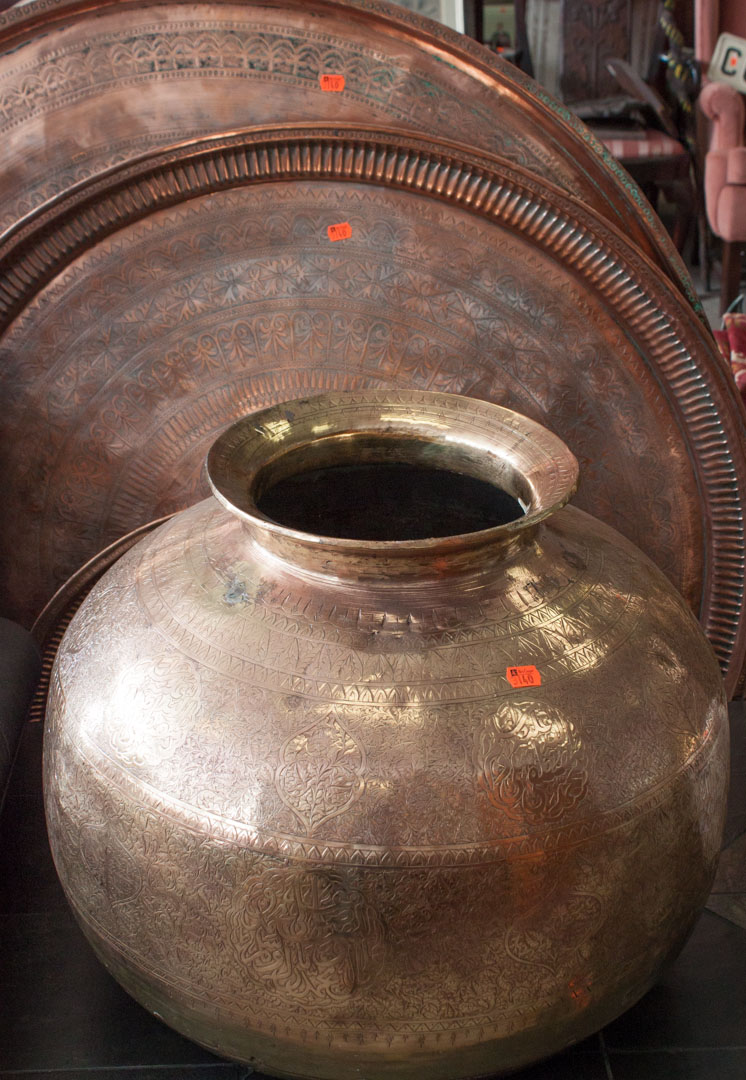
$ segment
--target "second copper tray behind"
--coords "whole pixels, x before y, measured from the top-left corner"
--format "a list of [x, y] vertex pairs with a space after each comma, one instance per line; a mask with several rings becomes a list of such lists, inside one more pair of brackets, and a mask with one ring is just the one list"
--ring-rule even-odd
[[650, 555], [682, 591], [704, 624], [733, 690], [743, 662], [744, 443], [742, 410], [709, 336], [682, 297], [621, 234], [560, 191], [499, 161], [421, 139], [337, 129], [247, 134], [188, 145], [116, 170], [39, 215], [0, 253], [6, 284], [0, 307], [11, 322], [1, 339], [6, 502], [0, 548], [11, 568], [8, 584], [9, 613], [30, 623], [61, 581], [103, 546], [147, 521], [183, 507], [203, 495], [202, 460], [215, 434], [246, 411], [320, 390], [380, 386], [440, 389], [501, 402], [546, 424], [566, 441], [582, 463], [579, 505], [615, 526]]

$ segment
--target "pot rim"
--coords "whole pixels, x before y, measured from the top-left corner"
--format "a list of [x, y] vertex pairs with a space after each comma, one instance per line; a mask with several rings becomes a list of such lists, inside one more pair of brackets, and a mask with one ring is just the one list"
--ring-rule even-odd
[[[458, 395], [427, 391], [383, 390], [335, 392], [284, 402], [250, 414], [233, 423], [215, 442], [207, 455], [206, 470], [210, 487], [221, 505], [245, 523], [263, 546], [286, 548], [287, 544], [361, 556], [428, 557], [507, 541], [527, 531], [566, 504], [578, 487], [578, 462], [561, 438], [528, 417], [493, 403]], [[438, 452], [444, 461], [438, 467], [446, 469], [453, 460], [459, 464], [450, 471], [476, 476], [517, 497], [526, 511], [516, 520], [481, 530], [439, 537], [409, 540], [363, 540], [320, 535], [285, 526], [267, 517], [257, 507], [262, 476], [279, 469], [305, 452], [320, 455], [326, 465], [337, 461], [344, 443], [346, 460], [351, 460], [350, 449], [361, 438], [386, 440], [410, 447], [416, 461], [419, 447]], [[285, 475], [304, 470], [290, 468]]]

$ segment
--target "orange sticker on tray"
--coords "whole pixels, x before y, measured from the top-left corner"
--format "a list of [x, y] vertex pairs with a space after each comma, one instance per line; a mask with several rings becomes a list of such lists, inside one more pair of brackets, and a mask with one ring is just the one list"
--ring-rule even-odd
[[345, 76], [338, 74], [321, 74], [319, 78], [320, 86], [323, 91], [332, 92], [340, 92], [344, 90], [345, 86]]
[[536, 667], [532, 665], [509, 667], [506, 670], [506, 677], [512, 688], [527, 687], [541, 686], [541, 677], [540, 673]]
[[344, 222], [328, 226], [327, 232], [330, 240], [333, 241], [337, 241], [347, 239], [352, 236], [352, 230], [350, 225], [348, 222]]

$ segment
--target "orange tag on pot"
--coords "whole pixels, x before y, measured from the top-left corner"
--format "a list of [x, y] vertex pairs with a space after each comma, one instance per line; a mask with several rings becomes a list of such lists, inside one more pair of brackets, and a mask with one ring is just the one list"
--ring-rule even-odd
[[541, 686], [541, 676], [537, 668], [532, 665], [524, 665], [526, 666], [508, 667], [506, 670], [506, 677], [512, 688]]
[[352, 236], [352, 230], [350, 224], [346, 222], [328, 226], [327, 232], [330, 240], [335, 241], [343, 240]]
[[319, 78], [320, 86], [323, 91], [332, 92], [340, 92], [344, 90], [345, 86], [345, 76], [337, 74], [322, 74]]

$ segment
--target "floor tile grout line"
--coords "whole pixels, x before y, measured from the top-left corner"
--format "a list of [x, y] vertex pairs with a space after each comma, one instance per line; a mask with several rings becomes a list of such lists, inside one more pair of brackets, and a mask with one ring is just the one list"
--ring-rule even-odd
[[706, 906], [699, 918], [706, 914], [737, 928], [742, 931], [745, 929], [742, 923], [733, 919], [728, 916], [723, 914], [715, 909]]
[[614, 1080], [611, 1063], [605, 1041], [603, 1031], [598, 1032], [598, 1039], [604, 1065], [606, 1076], [606, 1080]]
[[[746, 839], [746, 828], [724, 843], [721, 849], [721, 854], [724, 854], [730, 851], [736, 845], [742, 842]], [[35, 796], [20, 796], [23, 798], [33, 797]]]

